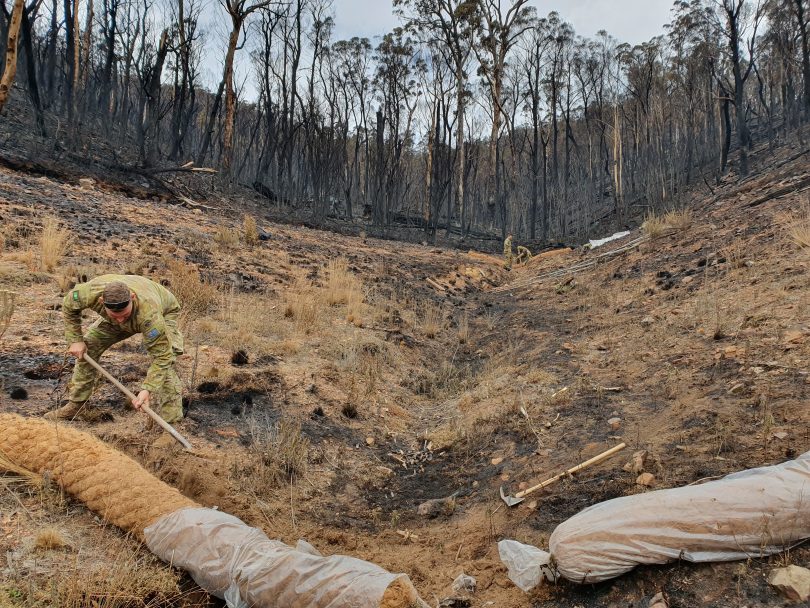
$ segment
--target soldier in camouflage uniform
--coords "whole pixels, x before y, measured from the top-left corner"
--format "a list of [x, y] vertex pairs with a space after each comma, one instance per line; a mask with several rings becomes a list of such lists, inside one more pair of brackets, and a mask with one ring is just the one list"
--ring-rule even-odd
[[[77, 358], [72, 379], [69, 385], [69, 404], [46, 414], [47, 419], [71, 419], [76, 417], [88, 420], [98, 419], [98, 414], [85, 405], [93, 392], [99, 373], [83, 359], [84, 352], [96, 361], [112, 345], [137, 333], [143, 334], [143, 341], [152, 361], [134, 405], [137, 410], [146, 404], [157, 411], [167, 422], [172, 423], [182, 419], [182, 384], [174, 368], [176, 357], [183, 353], [183, 339], [177, 324], [180, 307], [174, 295], [164, 287], [144, 277], [133, 275], [103, 275], [76, 286], [66, 294], [62, 306], [70, 354]], [[81, 316], [86, 307], [93, 310], [101, 316], [82, 335]]]
[[510, 270], [513, 262], [512, 241], [512, 235], [510, 232], [504, 241], [503, 251], [504, 259], [504, 267]]

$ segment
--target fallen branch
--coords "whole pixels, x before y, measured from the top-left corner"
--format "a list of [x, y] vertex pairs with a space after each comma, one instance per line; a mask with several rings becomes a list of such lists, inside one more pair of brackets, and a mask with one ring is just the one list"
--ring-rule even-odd
[[769, 201], [798, 191], [804, 187], [810, 185], [810, 175], [806, 175], [801, 179], [794, 183], [775, 190], [747, 204], [745, 208], [752, 208], [763, 204]]

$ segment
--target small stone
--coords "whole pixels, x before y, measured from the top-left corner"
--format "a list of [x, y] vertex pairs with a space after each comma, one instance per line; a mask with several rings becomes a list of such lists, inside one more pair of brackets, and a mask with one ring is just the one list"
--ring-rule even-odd
[[745, 388], [746, 388], [744, 383], [737, 383], [728, 390], [728, 394], [734, 395], [738, 395], [742, 394], [745, 390]]
[[472, 484], [472, 487], [475, 488], [479, 487], [480, 484], [479, 483], [476, 479]]
[[682, 284], [687, 284], [691, 283], [694, 279], [694, 277], [692, 276], [686, 276], [681, 280]]
[[538, 503], [537, 501], [531, 501], [526, 505], [528, 509], [533, 510], [537, 509]]
[[504, 458], [502, 457], [494, 457], [496, 458], [492, 458], [491, 463], [494, 466], [496, 466], [503, 462]]
[[645, 450], [641, 450], [634, 453], [631, 460], [622, 467], [626, 471], [637, 475], [645, 471], [648, 457], [648, 452]]
[[643, 473], [638, 476], [636, 480], [636, 484], [648, 487], [651, 487], [655, 484], [656, 480], [654, 475], [650, 473]]
[[370, 436], [365, 439], [366, 444], [370, 447], [375, 445], [375, 438]]
[[550, 429], [552, 427], [552, 423], [550, 422], [545, 422], [544, 425], [546, 429]]
[[651, 326], [655, 321], [654, 317], [650, 316], [645, 316], [641, 321], [641, 325], [647, 327]]
[[806, 601], [810, 595], [810, 570], [796, 565], [791, 565], [785, 568], [778, 568], [771, 571], [768, 577], [768, 583], [775, 587], [786, 597], [791, 600]]
[[80, 187], [83, 189], [92, 189], [95, 185], [95, 180], [91, 178], [80, 178], [79, 181]]
[[526, 481], [519, 483], [519, 490], [521, 490], [521, 491], [529, 487], [528, 482], [524, 482]]
[[788, 435], [788, 433], [783, 431], [778, 431], [780, 432], [774, 432], [773, 435], [774, 438], [781, 440], [785, 439]]
[[453, 592], [457, 593], [460, 592], [475, 593], [477, 582], [475, 578], [462, 572], [453, 582], [452, 587]]
[[510, 475], [507, 473], [503, 473], [500, 477], [501, 481], [507, 481], [510, 479]]
[[396, 474], [393, 470], [388, 467], [382, 466], [377, 466], [376, 468], [379, 473], [384, 477], [392, 477]]
[[611, 429], [611, 430], [616, 431], [620, 429], [621, 425], [621, 419], [617, 417], [612, 417], [614, 418], [610, 418], [607, 422]]

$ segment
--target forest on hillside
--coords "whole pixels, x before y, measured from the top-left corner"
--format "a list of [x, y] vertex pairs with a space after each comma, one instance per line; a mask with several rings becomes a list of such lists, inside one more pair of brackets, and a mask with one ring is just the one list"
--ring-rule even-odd
[[[4, 0], [0, 26], [0, 57], [6, 57], [0, 87], [0, 107], [30, 123], [30, 132], [50, 143], [53, 154], [88, 151], [91, 137], [111, 141], [111, 161], [157, 171], [194, 166], [215, 169], [221, 187], [247, 185], [265, 196], [266, 204], [317, 223], [332, 217], [382, 228], [405, 224], [435, 235], [436, 231], [504, 237], [508, 232], [535, 243], [582, 238], [600, 221], [621, 225], [646, 213], [680, 207], [691, 184], [710, 189], [729, 171], [742, 179], [749, 170], [748, 152], [757, 144], [775, 145], [799, 134], [810, 113], [809, 0], [695, 0], [675, 2], [664, 35], [633, 47], [602, 32], [594, 39], [581, 37], [556, 12], [542, 17], [524, 0], [392, 0], [401, 25], [375, 39], [334, 40], [334, 20], [358, 17], [340, 13], [339, 2], [321, 0]], [[220, 86], [211, 92], [200, 84], [209, 33], [202, 28], [203, 14], [228, 24]], [[251, 69], [245, 80], [234, 76], [237, 53], [250, 58]]]

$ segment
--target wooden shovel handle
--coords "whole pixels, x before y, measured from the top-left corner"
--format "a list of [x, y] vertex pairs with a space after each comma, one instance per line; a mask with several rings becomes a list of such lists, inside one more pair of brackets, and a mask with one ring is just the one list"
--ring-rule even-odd
[[[192, 450], [191, 444], [175, 429], [147, 405], [145, 405], [140, 408], [148, 415], [159, 425], [170, 434], [188, 450]], [[132, 401], [137, 399], [136, 395], [128, 389], [87, 354], [83, 355], [84, 360], [97, 370], [120, 390]]]
[[549, 485], [568, 475], [578, 472], [589, 466], [596, 464], [608, 458], [626, 447], [626, 443], [620, 443], [612, 448], [579, 464], [540, 483], [515, 494], [514, 497], [520, 499], [533, 492]]

